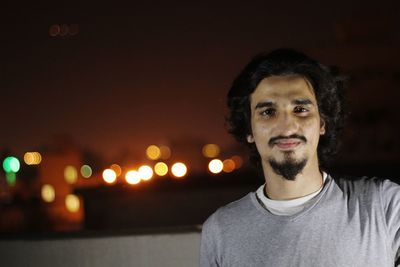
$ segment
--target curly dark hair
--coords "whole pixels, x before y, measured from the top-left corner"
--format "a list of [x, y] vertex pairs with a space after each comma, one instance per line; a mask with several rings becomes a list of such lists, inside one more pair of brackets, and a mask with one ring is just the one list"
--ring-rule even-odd
[[320, 137], [318, 148], [318, 153], [319, 163], [321, 167], [325, 166], [332, 157], [338, 151], [338, 137], [343, 128], [345, 116], [343, 95], [346, 81], [346, 77], [339, 75], [337, 67], [328, 67], [322, 64], [302, 53], [291, 49], [278, 49], [268, 53], [259, 54], [251, 60], [251, 61], [235, 79], [229, 91], [227, 98], [227, 102], [230, 113], [227, 119], [229, 131], [238, 141], [247, 145], [250, 149], [250, 159], [257, 167], [261, 167], [261, 159], [254, 143], [247, 143], [247, 137], [251, 132], [251, 120], [250, 97], [260, 82], [265, 78], [272, 76], [299, 75], [305, 78], [312, 86], [315, 93], [320, 116], [325, 123], [325, 134]]

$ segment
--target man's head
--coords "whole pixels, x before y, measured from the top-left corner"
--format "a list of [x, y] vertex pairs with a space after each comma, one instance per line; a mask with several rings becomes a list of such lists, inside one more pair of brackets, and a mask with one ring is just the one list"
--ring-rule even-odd
[[342, 91], [343, 87], [343, 78], [335, 74], [332, 70], [301, 53], [290, 49], [279, 49], [267, 54], [262, 54], [254, 58], [244, 69], [234, 81], [228, 95], [228, 106], [230, 110], [228, 121], [230, 125], [230, 131], [239, 141], [247, 144], [251, 150], [251, 159], [256, 165], [269, 164], [275, 172], [288, 179], [293, 179], [303, 168], [309, 160], [315, 160], [324, 165], [336, 151], [338, 134], [343, 127], [344, 116]]

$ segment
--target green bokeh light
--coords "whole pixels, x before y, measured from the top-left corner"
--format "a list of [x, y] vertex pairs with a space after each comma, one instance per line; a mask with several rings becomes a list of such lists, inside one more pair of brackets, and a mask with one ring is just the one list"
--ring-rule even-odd
[[11, 157], [6, 157], [3, 162], [3, 168], [6, 173], [17, 173], [20, 169], [20, 164], [19, 160], [15, 157], [9, 156]]
[[90, 178], [92, 174], [92, 170], [90, 166], [86, 165], [83, 165], [80, 170], [81, 174], [84, 178]]
[[7, 172], [6, 175], [6, 180], [9, 185], [15, 185], [16, 181], [16, 174], [13, 172]]

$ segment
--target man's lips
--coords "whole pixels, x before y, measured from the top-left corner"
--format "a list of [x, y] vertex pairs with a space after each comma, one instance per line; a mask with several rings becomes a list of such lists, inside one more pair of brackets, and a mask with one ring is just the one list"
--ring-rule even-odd
[[290, 150], [294, 149], [299, 146], [302, 142], [301, 140], [297, 139], [279, 139], [272, 143], [275, 145], [281, 150]]
[[307, 142], [307, 140], [304, 136], [296, 134], [294, 134], [289, 136], [285, 136], [279, 135], [271, 138], [268, 143], [270, 147], [277, 146], [278, 149], [283, 150], [292, 150], [296, 148], [302, 144]]

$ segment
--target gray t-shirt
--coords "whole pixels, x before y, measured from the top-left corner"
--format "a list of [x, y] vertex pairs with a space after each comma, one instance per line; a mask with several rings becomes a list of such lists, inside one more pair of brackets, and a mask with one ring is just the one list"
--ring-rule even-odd
[[200, 267], [211, 266], [250, 266], [254, 267], [259, 266], [302, 266], [347, 267], [366, 266], [392, 267], [400, 262], [399, 252], [400, 244], [400, 186], [388, 180], [361, 178], [356, 180], [336, 179], [329, 177], [323, 190], [309, 202], [308, 206], [299, 213], [289, 216], [281, 216], [272, 214], [259, 203], [254, 192], [250, 193], [241, 199], [231, 203], [219, 209], [207, 219], [203, 226], [201, 245], [200, 262]]

